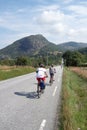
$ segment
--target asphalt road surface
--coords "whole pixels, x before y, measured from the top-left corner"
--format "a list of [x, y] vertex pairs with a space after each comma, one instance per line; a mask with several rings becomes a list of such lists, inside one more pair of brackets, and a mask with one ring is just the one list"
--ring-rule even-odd
[[[0, 81], [0, 130], [54, 130], [55, 120], [56, 114], [58, 107], [60, 99], [61, 86], [62, 76], [62, 69], [59, 65], [57, 68], [56, 66], [55, 80], [52, 85], [51, 87], [49, 84], [49, 77], [46, 80], [46, 88], [44, 94], [43, 93], [39, 99], [38, 99], [36, 91], [37, 89], [37, 85], [36, 74], [34, 73], [29, 74], [21, 76], [7, 80], [3, 81]], [[47, 72], [49, 76], [48, 70], [47, 71]]]

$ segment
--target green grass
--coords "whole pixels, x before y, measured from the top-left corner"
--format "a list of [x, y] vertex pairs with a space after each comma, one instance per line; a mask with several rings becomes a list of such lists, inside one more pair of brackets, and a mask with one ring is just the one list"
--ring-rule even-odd
[[79, 127], [80, 129], [81, 130], [87, 130], [87, 80], [84, 79], [80, 77], [76, 74], [68, 69], [64, 69], [63, 79], [63, 83], [62, 100], [62, 118], [61, 122], [62, 126], [61, 126], [60, 130], [78, 130]]
[[30, 67], [18, 67], [13, 69], [7, 70], [0, 70], [0, 80], [4, 80], [15, 77], [26, 74], [30, 73], [35, 71], [35, 69]]

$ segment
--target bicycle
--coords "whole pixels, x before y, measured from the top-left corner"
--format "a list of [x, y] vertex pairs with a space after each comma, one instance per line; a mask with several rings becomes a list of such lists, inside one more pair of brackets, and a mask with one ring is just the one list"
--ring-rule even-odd
[[39, 99], [41, 95], [43, 92], [44, 94], [45, 85], [44, 81], [41, 79], [40, 80], [37, 85], [37, 93]]

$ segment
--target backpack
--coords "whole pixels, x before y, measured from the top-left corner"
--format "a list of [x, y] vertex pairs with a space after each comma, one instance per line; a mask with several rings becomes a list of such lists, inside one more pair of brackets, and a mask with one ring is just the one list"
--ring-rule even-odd
[[52, 74], [54, 74], [54, 68], [52, 67], [50, 67], [49, 72]]

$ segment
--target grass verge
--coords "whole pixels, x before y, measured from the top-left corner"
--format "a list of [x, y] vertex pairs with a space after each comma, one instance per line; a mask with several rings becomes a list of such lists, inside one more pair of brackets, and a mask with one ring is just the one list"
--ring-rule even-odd
[[60, 130], [87, 130], [87, 79], [85, 79], [80, 76], [74, 72], [69, 69], [64, 69], [63, 80], [62, 101], [62, 112], [61, 123]]
[[35, 68], [30, 67], [26, 66], [28, 67], [17, 67], [11, 68], [7, 68], [3, 69], [5, 68], [1, 69], [0, 70], [0, 80], [4, 80], [15, 77], [26, 74], [30, 73], [35, 71]]

